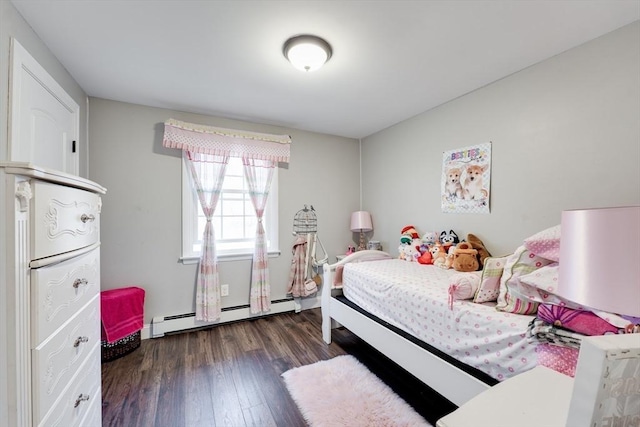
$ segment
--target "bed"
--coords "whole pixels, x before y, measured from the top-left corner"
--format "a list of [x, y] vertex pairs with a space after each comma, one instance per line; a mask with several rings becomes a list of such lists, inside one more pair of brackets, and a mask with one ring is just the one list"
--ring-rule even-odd
[[342, 285], [322, 287], [323, 339], [327, 344], [331, 342], [331, 329], [341, 324], [456, 405], [460, 406], [475, 396], [501, 381], [531, 369], [537, 365], [536, 347], [527, 340], [527, 329], [535, 316], [496, 311], [494, 303], [477, 304], [470, 301], [456, 301], [451, 307], [448, 302], [449, 279], [456, 271], [395, 259], [385, 252], [365, 250], [349, 255], [337, 263], [324, 265], [324, 284], [334, 284], [337, 275], [342, 275]]

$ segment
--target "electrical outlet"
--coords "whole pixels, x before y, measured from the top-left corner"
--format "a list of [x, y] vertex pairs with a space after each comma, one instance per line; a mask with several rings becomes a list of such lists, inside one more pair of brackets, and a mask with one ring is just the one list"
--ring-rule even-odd
[[229, 294], [229, 285], [227, 284], [222, 284], [221, 287], [221, 295], [222, 297], [230, 295]]

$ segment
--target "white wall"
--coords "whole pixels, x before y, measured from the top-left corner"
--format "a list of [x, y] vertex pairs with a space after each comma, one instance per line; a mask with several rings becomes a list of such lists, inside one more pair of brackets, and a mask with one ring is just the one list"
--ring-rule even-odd
[[[382, 241], [384, 248], [397, 253], [401, 228], [412, 223], [420, 231], [452, 229], [462, 236], [470, 232], [477, 234], [495, 255], [512, 253], [528, 235], [560, 223], [561, 211], [567, 209], [628, 205], [640, 205], [640, 23], [637, 22], [559, 55], [368, 137], [363, 140], [363, 204], [375, 217], [375, 237]], [[439, 198], [443, 151], [492, 141], [491, 213], [487, 215], [441, 213]], [[612, 236], [612, 240], [602, 245], [613, 245], [625, 236]]]
[[[145, 322], [149, 323], [152, 317], [194, 312], [196, 265], [184, 265], [178, 262], [181, 246], [181, 154], [178, 150], [162, 148], [163, 122], [170, 118], [201, 124], [270, 133], [292, 135], [290, 166], [279, 170], [279, 236], [282, 253], [278, 258], [270, 258], [270, 280], [273, 300], [285, 298], [291, 258], [292, 231], [294, 214], [306, 204], [312, 204], [316, 210], [320, 238], [335, 263], [335, 254], [344, 252], [352, 237], [349, 228], [349, 213], [359, 208], [359, 148], [356, 140], [275, 127], [91, 98], [90, 103], [90, 164], [92, 178], [106, 187], [101, 218], [101, 280], [103, 290], [137, 284], [146, 289]], [[223, 307], [248, 304], [251, 267], [251, 260], [241, 261], [221, 261], [219, 265], [221, 283], [230, 283], [230, 295], [222, 299]]]
[[8, 158], [7, 146], [8, 130], [8, 99], [10, 60], [10, 37], [16, 38], [20, 43], [74, 100], [80, 106], [80, 128], [78, 146], [80, 154], [80, 175], [90, 179], [87, 167], [87, 96], [83, 90], [21, 16], [10, 1], [2, 0], [0, 5], [0, 115], [2, 119], [0, 127], [0, 161]]

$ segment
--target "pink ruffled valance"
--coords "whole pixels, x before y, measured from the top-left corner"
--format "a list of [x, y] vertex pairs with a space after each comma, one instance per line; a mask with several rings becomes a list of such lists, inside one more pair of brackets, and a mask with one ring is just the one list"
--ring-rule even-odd
[[291, 138], [287, 135], [275, 135], [221, 128], [195, 124], [169, 119], [165, 123], [163, 146], [170, 148], [175, 148], [205, 154], [228, 156], [289, 163]]

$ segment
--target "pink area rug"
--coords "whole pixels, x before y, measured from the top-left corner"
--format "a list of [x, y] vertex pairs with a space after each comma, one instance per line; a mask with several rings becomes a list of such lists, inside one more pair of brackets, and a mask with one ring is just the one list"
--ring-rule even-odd
[[404, 401], [354, 357], [346, 355], [289, 370], [282, 374], [289, 393], [311, 427], [347, 426], [352, 427], [431, 426]]

